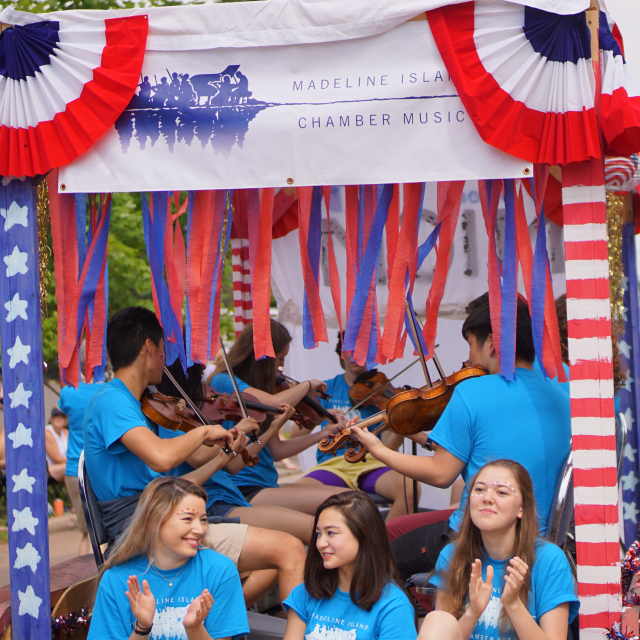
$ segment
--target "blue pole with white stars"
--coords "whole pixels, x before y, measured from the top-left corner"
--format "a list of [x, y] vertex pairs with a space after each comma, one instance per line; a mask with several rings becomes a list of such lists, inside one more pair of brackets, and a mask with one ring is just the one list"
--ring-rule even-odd
[[42, 331], [40, 305], [37, 212], [37, 190], [32, 179], [27, 178], [22, 181], [5, 179], [0, 185], [0, 328], [3, 378], [9, 544], [12, 621], [12, 636], [21, 640], [51, 640], [47, 478], [44, 427]]

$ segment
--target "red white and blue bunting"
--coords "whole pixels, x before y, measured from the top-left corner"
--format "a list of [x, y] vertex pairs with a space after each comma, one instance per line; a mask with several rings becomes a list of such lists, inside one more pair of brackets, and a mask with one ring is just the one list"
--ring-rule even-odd
[[515, 156], [537, 163], [563, 164], [601, 157], [594, 101], [595, 87], [591, 68], [590, 35], [584, 14], [562, 16], [500, 0], [488, 0], [440, 8], [428, 13], [429, 23], [440, 52], [462, 100], [480, 135], [488, 143]]
[[67, 164], [91, 147], [112, 125], [129, 102], [138, 84], [145, 50], [148, 24], [146, 16], [70, 23], [44, 20], [5, 29], [0, 40], [0, 176], [32, 176], [44, 174], [53, 168]]

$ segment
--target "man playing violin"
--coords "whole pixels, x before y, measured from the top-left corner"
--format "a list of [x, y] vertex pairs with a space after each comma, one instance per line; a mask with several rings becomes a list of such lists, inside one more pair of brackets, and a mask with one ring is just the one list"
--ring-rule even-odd
[[[218, 470], [227, 465], [233, 454], [227, 454], [218, 447], [226, 445], [240, 451], [249, 442], [244, 432], [258, 430], [255, 420], [240, 421], [235, 429], [228, 431], [219, 425], [202, 426], [169, 440], [159, 437], [159, 427], [142, 413], [141, 399], [149, 385], [159, 384], [162, 380], [165, 358], [163, 330], [153, 312], [140, 307], [130, 307], [112, 314], [107, 326], [107, 347], [115, 376], [90, 399], [84, 419], [84, 447], [87, 472], [99, 503], [103, 522], [112, 542], [121, 534], [134, 510], [142, 492], [151, 480], [161, 475], [174, 474], [173, 470], [187, 461], [195, 470], [181, 477], [200, 485]], [[301, 581], [304, 550], [302, 543], [291, 535], [277, 531], [269, 531], [233, 522], [223, 522], [209, 527], [209, 536], [216, 551], [231, 558], [241, 572], [251, 571], [256, 574], [245, 591], [245, 598], [254, 601], [273, 584], [276, 568], [283, 598]], [[211, 460], [210, 448], [217, 448], [217, 455]], [[203, 465], [198, 464], [203, 455], [210, 459]], [[283, 548], [288, 550], [287, 554], [280, 553]]]
[[[316, 452], [317, 466], [308, 471], [298, 483], [316, 485], [321, 484], [329, 486], [352, 489], [380, 495], [394, 502], [386, 520], [412, 512], [413, 506], [413, 483], [406, 477], [370, 456], [364, 461], [351, 464], [344, 459], [344, 451], [335, 456], [331, 453], [323, 453], [318, 448]], [[350, 352], [342, 352], [342, 335], [338, 333], [338, 342], [335, 349], [345, 373], [326, 381], [327, 392], [332, 397], [319, 401], [328, 409], [344, 412], [349, 411], [353, 404], [348, 392], [360, 375], [367, 371], [366, 366], [359, 365], [352, 361]], [[387, 432], [382, 435], [382, 440], [388, 448], [398, 448], [403, 439], [395, 433]], [[353, 413], [362, 420], [379, 412], [376, 406], [363, 406]], [[292, 437], [299, 435], [293, 431]]]
[[[489, 461], [504, 458], [517, 461], [527, 469], [533, 480], [541, 534], [544, 535], [559, 474], [570, 452], [570, 400], [560, 387], [533, 370], [535, 355], [529, 310], [523, 300], [518, 300], [517, 310], [515, 380], [509, 382], [499, 375], [500, 367], [492, 332], [488, 294], [484, 294], [467, 306], [468, 315], [461, 332], [469, 346], [470, 364], [483, 366], [492, 374], [467, 380], [456, 388], [449, 403], [430, 435], [429, 442], [434, 453], [433, 457], [413, 457], [390, 450], [366, 430], [352, 427], [353, 433], [377, 459], [407, 476], [436, 487], [448, 488], [461, 473], [466, 485], [460, 505], [449, 519], [439, 520], [437, 514], [417, 514], [401, 519], [405, 533], [392, 540], [392, 549], [404, 579], [415, 573], [432, 571], [441, 550], [446, 544], [452, 531], [458, 531], [467, 498], [468, 483], [477, 471]], [[423, 433], [413, 438], [425, 447], [427, 435]]]

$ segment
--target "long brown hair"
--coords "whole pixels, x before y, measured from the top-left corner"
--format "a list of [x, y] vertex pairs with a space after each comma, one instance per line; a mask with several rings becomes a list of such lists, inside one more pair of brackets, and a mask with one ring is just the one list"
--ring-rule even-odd
[[[320, 514], [329, 507], [339, 511], [344, 518], [350, 531], [358, 539], [359, 549], [355, 561], [355, 569], [350, 588], [350, 600], [362, 609], [369, 611], [380, 598], [384, 589], [393, 582], [400, 586], [400, 580], [389, 542], [384, 522], [375, 504], [367, 495], [359, 491], [347, 491], [330, 497], [321, 504], [316, 511], [313, 531], [316, 530]], [[325, 569], [320, 553], [315, 544], [311, 544], [308, 550], [304, 572], [304, 581], [306, 589], [314, 599], [332, 598], [338, 587], [338, 569]]]
[[[134, 558], [147, 556], [151, 565], [156, 546], [158, 535], [161, 525], [165, 522], [182, 499], [189, 495], [197, 496], [207, 503], [207, 494], [203, 488], [183, 478], [170, 476], [161, 476], [150, 482], [142, 493], [130, 523], [116, 543], [110, 557], [101, 568], [96, 585], [96, 587], [105, 571], [111, 568], [124, 563]], [[206, 535], [200, 542], [201, 546], [212, 547]]]
[[[442, 588], [444, 595], [443, 608], [457, 618], [464, 613], [470, 580], [472, 563], [477, 559], [485, 558], [481, 532], [471, 519], [470, 510], [470, 500], [468, 495], [463, 519], [459, 531], [454, 537], [455, 549], [444, 577], [444, 584]], [[535, 559], [535, 546], [538, 535], [538, 525], [532, 479], [526, 469], [514, 460], [500, 459], [484, 465], [472, 479], [468, 487], [472, 488], [483, 470], [492, 467], [503, 468], [511, 472], [519, 488], [522, 498], [522, 518], [517, 519], [514, 548], [509, 553], [520, 558], [530, 567], [518, 596], [526, 607], [528, 598], [531, 572]], [[500, 621], [501, 630], [507, 626], [506, 610], [502, 610]]]
[[[253, 323], [249, 323], [244, 329], [234, 344], [229, 350], [228, 355], [229, 363], [235, 375], [251, 387], [271, 394], [275, 394], [277, 369], [276, 360], [268, 356], [256, 362], [253, 341]], [[292, 339], [287, 329], [280, 323], [270, 318], [272, 342], [275, 354], [279, 353], [285, 349]], [[210, 383], [212, 378], [221, 373], [226, 372], [226, 368], [223, 362], [218, 364], [212, 375], [207, 378], [206, 384]]]

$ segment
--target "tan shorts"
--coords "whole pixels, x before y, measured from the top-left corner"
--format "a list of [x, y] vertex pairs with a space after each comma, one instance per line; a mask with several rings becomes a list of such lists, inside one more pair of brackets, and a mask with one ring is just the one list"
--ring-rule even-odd
[[248, 525], [242, 524], [227, 523], [211, 524], [208, 525], [208, 536], [214, 550], [232, 560], [236, 566], [243, 547], [248, 528]]
[[88, 532], [86, 523], [80, 495], [79, 482], [78, 477], [65, 476], [65, 483], [69, 496], [77, 517], [77, 526], [79, 531], [84, 534]]

